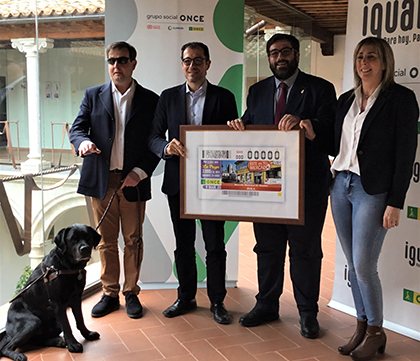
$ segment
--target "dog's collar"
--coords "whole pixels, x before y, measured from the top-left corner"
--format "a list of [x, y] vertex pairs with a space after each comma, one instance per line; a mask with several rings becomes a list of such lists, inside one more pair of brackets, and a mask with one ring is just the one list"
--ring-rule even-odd
[[41, 264], [41, 269], [43, 273], [43, 277], [44, 281], [46, 284], [50, 282], [56, 278], [61, 275], [69, 275], [78, 274], [78, 281], [82, 280], [86, 273], [86, 271], [84, 268], [80, 269], [72, 270], [57, 270], [53, 265], [49, 267], [48, 267], [44, 265], [43, 261]]

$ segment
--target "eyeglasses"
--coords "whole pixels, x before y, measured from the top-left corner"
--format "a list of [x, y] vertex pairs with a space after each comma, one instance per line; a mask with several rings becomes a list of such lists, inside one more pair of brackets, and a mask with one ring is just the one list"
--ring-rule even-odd
[[186, 66], [190, 66], [193, 62], [196, 66], [201, 66], [207, 59], [205, 58], [197, 57], [193, 59], [189, 58], [187, 58], [181, 59], [183, 64]]
[[114, 58], [112, 57], [107, 59], [107, 63], [110, 65], [114, 65], [115, 61], [116, 62], [121, 65], [127, 64], [130, 59], [131, 58], [126, 57], [122, 57]]
[[274, 49], [270, 51], [269, 50], [268, 56], [272, 58], [278, 58], [279, 54], [281, 53], [282, 56], [287, 57], [291, 55], [293, 51], [297, 51], [296, 50], [290, 47], [286, 47], [279, 50], [278, 49]]

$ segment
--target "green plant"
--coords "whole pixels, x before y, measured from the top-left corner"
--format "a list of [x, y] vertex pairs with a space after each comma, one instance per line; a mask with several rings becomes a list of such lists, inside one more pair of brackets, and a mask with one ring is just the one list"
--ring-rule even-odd
[[24, 267], [23, 272], [19, 279], [19, 280], [16, 286], [15, 293], [14, 297], [15, 296], [23, 289], [27, 282], [29, 278], [33, 271], [31, 267], [29, 266], [25, 266], [25, 269]]

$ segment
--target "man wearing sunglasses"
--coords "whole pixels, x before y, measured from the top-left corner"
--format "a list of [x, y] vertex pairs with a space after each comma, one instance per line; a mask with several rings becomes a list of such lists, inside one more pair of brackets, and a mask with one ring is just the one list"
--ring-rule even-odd
[[269, 40], [266, 47], [269, 66], [274, 75], [259, 82], [250, 87], [247, 100], [247, 109], [242, 118], [229, 121], [227, 126], [244, 131], [246, 124], [275, 124], [279, 130], [286, 131], [296, 126], [304, 128], [309, 121], [317, 129], [315, 138], [311, 139], [310, 134], [306, 134], [305, 147], [305, 173], [304, 216], [305, 226], [259, 223], [253, 224], [256, 241], [254, 251], [257, 255], [258, 280], [259, 292], [256, 296], [256, 305], [251, 311], [240, 318], [239, 322], [242, 326], [250, 327], [277, 320], [279, 316], [279, 298], [283, 291], [285, 258], [287, 245], [289, 246], [290, 272], [294, 294], [300, 317], [301, 333], [306, 338], [317, 338], [320, 330], [317, 318], [322, 254], [321, 237], [327, 206], [327, 202], [331, 180], [330, 165], [325, 147], [333, 129], [335, 116], [336, 98], [334, 86], [329, 81], [301, 72], [298, 67], [300, 56], [298, 39], [288, 34], [275, 34]]
[[[120, 271], [118, 239], [121, 226], [124, 243], [124, 279], [122, 292], [125, 297], [127, 315], [132, 318], [142, 318], [143, 309], [138, 297], [140, 289], [137, 284], [143, 255], [142, 226], [145, 214], [145, 204], [151, 197], [150, 178], [160, 159], [148, 150], [147, 141], [151, 123], [159, 97], [153, 92], [143, 87], [131, 77], [137, 64], [135, 48], [126, 42], [117, 42], [109, 45], [106, 50], [108, 70], [111, 81], [107, 84], [87, 89], [77, 117], [70, 131], [70, 139], [79, 156], [84, 158], [78, 189], [78, 193], [92, 197], [92, 206], [96, 224], [100, 223], [99, 230], [102, 238], [98, 247], [101, 263], [101, 279], [103, 291], [102, 299], [92, 308], [92, 317], [101, 317], [119, 309]], [[105, 213], [102, 223], [99, 222]]]
[[[180, 157], [184, 157], [187, 151], [184, 146], [179, 140], [179, 125], [215, 125], [226, 124], [226, 121], [237, 117], [236, 103], [233, 95], [230, 91], [210, 83], [206, 78], [207, 72], [211, 64], [208, 47], [204, 43], [192, 42], [181, 46], [181, 65], [186, 79], [185, 83], [163, 91], [158, 104], [153, 122], [149, 144], [150, 148], [156, 155], [165, 160], [165, 170], [162, 188], [163, 193], [167, 194], [176, 243], [175, 262], [179, 283], [177, 300], [162, 313], [167, 317], [176, 317], [197, 308], [195, 297], [197, 290], [197, 274], [195, 248], [196, 220], [180, 219], [180, 182], [179, 165]], [[207, 254], [206, 260], [207, 270], [207, 291], [211, 304], [210, 310], [214, 315], [214, 320], [221, 324], [227, 324], [231, 322], [231, 317], [225, 308], [223, 303], [226, 293], [225, 283], [226, 263], [226, 254], [224, 240], [224, 221], [218, 221], [200, 220]], [[166, 134], [167, 130], [169, 135], [167, 141]]]

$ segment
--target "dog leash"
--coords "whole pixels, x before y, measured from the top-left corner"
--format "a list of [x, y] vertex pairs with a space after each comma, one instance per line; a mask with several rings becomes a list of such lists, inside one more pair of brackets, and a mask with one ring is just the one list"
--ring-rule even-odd
[[40, 279], [44, 277], [44, 274], [41, 274], [40, 276], [29, 284], [26, 285], [23, 289], [19, 291], [19, 293], [14, 296], [9, 302], [10, 303], [11, 303], [25, 292], [34, 284], [40, 280]]
[[138, 213], [138, 236], [136, 240], [137, 246], [137, 269], [139, 269], [141, 260], [140, 259], [140, 255], [143, 242], [141, 235], [141, 217], [140, 192], [138, 187], [136, 186], [137, 193]]
[[[81, 270], [72, 271], [68, 270], [57, 270], [53, 267], [47, 267], [45, 271], [43, 271], [43, 262], [41, 262], [41, 269], [43, 272], [41, 275], [29, 284], [28, 284], [15, 295], [8, 303], [11, 303], [25, 292], [37, 282], [44, 277], [44, 282], [46, 286], [47, 290], [48, 298], [50, 305], [51, 303], [48, 287], [48, 283], [54, 279], [58, 276], [62, 274], [72, 274], [79, 273], [78, 280], [82, 279], [82, 275]], [[103, 221], [105, 217], [108, 212], [112, 202], [117, 192], [121, 185], [118, 185], [114, 191], [103, 214], [95, 229], [96, 232]]]
[[[48, 287], [48, 283], [60, 275], [79, 274], [78, 278], [80, 281], [83, 277], [82, 272], [86, 273], [86, 269], [70, 270], [56, 270], [53, 265], [52, 267], [47, 267], [45, 271], [36, 279], [29, 284], [28, 284], [16, 295], [8, 302], [11, 303], [25, 292], [43, 277], [45, 283], [48, 297], [49, 304], [51, 304], [51, 301]], [[136, 240], [137, 248], [137, 269], [140, 265], [140, 257], [141, 247], [143, 242], [140, 229], [141, 224], [140, 199], [140, 193], [138, 187], [136, 186], [138, 202], [138, 236]], [[97, 231], [104, 219], [109, 210], [113, 200], [117, 192], [121, 185], [118, 185], [114, 191], [101, 218], [96, 226], [95, 231]], [[41, 271], [43, 267], [43, 262], [41, 262]]]
[[[110, 199], [104, 212], [95, 229], [96, 232], [99, 228], [109, 210], [112, 202], [118, 190], [121, 186], [121, 184], [119, 184], [115, 189]], [[121, 182], [122, 184], [122, 181]]]
[[[140, 266], [140, 261], [141, 263], [140, 257], [141, 249], [143, 242], [141, 235], [141, 214], [140, 199], [141, 201], [140, 192], [138, 186], [136, 185], [135, 187], [137, 192], [138, 214], [138, 235], [136, 241], [137, 248], [136, 263], [138, 269]], [[113, 193], [101, 218], [98, 223], [98, 224], [95, 229], [96, 232], [99, 228], [110, 208], [112, 202], [117, 192], [120, 188], [121, 184], [116, 187], [116, 188]]]

